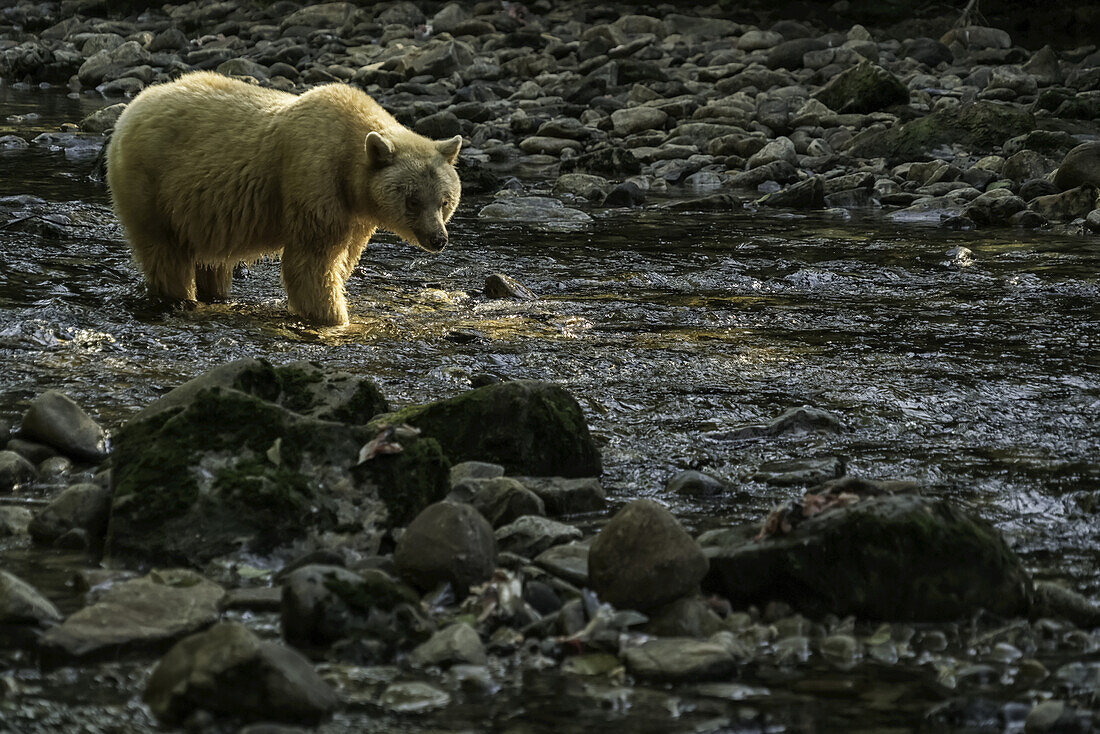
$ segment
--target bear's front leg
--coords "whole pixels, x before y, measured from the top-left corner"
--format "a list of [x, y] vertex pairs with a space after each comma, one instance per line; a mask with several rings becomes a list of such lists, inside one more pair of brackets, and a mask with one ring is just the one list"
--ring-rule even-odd
[[207, 303], [228, 301], [233, 275], [233, 266], [226, 264], [218, 265], [198, 265], [195, 270], [196, 292], [198, 300]]
[[345, 247], [341, 246], [320, 247], [316, 245], [306, 246], [297, 242], [288, 244], [284, 249], [281, 264], [282, 279], [288, 296], [288, 307], [290, 311], [315, 324], [326, 326], [347, 325], [348, 319], [344, 290], [344, 285], [347, 277]]

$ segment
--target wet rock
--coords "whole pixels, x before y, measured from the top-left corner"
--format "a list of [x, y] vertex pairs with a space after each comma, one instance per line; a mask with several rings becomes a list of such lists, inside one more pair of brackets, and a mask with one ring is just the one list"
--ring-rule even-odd
[[511, 552], [529, 558], [534, 558], [552, 546], [565, 544], [581, 538], [582, 532], [575, 527], [539, 516], [524, 516], [498, 529], [495, 535], [497, 545], [501, 551]]
[[215, 622], [220, 616], [219, 605], [225, 594], [221, 587], [190, 571], [172, 569], [152, 572], [145, 577], [117, 584], [104, 591], [95, 603], [72, 614], [60, 625], [49, 630], [41, 639], [42, 652], [57, 660], [72, 658], [90, 659], [162, 648], [180, 638]]
[[462, 123], [454, 113], [448, 110], [443, 110], [418, 119], [413, 126], [414, 131], [426, 137], [437, 139], [446, 139], [462, 133]]
[[269, 70], [264, 66], [250, 59], [244, 58], [234, 58], [223, 62], [216, 67], [215, 72], [221, 74], [236, 77], [249, 77], [259, 80], [263, 80], [269, 77]]
[[14, 537], [29, 534], [29, 525], [34, 516], [31, 510], [23, 507], [0, 506], [0, 538]]
[[605, 493], [598, 479], [592, 477], [576, 479], [560, 477], [516, 477], [520, 482], [542, 500], [547, 516], [563, 516], [600, 511], [606, 507]]
[[496, 545], [492, 528], [482, 515], [469, 505], [447, 502], [439, 502], [428, 507], [415, 518], [398, 541], [394, 557], [399, 574], [416, 588], [427, 591], [445, 583], [450, 583], [459, 597], [464, 597], [470, 586], [488, 580], [496, 565]]
[[738, 661], [728, 647], [720, 642], [670, 637], [650, 640], [639, 645], [626, 648], [621, 656], [629, 672], [641, 678], [668, 681], [693, 681], [722, 678], [734, 673]]
[[451, 698], [448, 693], [430, 684], [418, 681], [391, 683], [379, 697], [378, 704], [385, 709], [392, 712], [402, 714], [418, 714], [445, 707], [450, 704]]
[[1069, 151], [1059, 166], [1053, 182], [1060, 190], [1065, 191], [1089, 184], [1100, 187], [1100, 141], [1091, 141], [1080, 145]]
[[469, 624], [459, 622], [439, 630], [428, 640], [413, 650], [408, 661], [415, 667], [424, 667], [436, 665], [465, 663], [484, 666], [488, 659], [483, 645], [476, 631]]
[[567, 194], [579, 197], [592, 202], [601, 202], [613, 188], [613, 184], [603, 177], [580, 173], [562, 174], [556, 181], [553, 188], [553, 193], [558, 196]]
[[499, 273], [493, 273], [486, 278], [483, 288], [483, 293], [487, 298], [500, 299], [533, 300], [538, 298], [531, 290], [510, 276]]
[[796, 209], [825, 208], [823, 179], [819, 176], [812, 176], [807, 179], [794, 184], [785, 189], [766, 195], [755, 202], [762, 206], [792, 208]]
[[1035, 120], [1030, 113], [1014, 107], [981, 101], [943, 109], [929, 115], [883, 130], [868, 129], [853, 138], [848, 148], [849, 155], [862, 158], [886, 157], [889, 162], [902, 162], [915, 160], [928, 155], [933, 149], [957, 144], [963, 146], [971, 153], [986, 153], [995, 151], [1008, 139], [1029, 132], [1035, 128]]
[[557, 611], [562, 608], [562, 601], [550, 586], [540, 581], [528, 581], [524, 586], [522, 599], [540, 614], [547, 615]]
[[260, 553], [302, 537], [324, 533], [338, 525], [405, 523], [425, 506], [446, 495], [448, 464], [436, 441], [406, 430], [398, 452], [362, 457], [362, 449], [394, 426], [389, 424], [368, 427], [321, 419], [308, 414], [364, 421], [380, 407], [378, 391], [369, 382], [300, 362], [276, 368], [255, 360], [244, 360], [216, 369], [157, 400], [122, 427], [117, 436], [112, 475], [113, 503], [107, 541], [107, 554], [197, 564], [245, 546]]
[[[296, 645], [315, 646], [327, 644], [359, 632], [375, 632], [368, 618], [373, 610], [391, 611], [399, 604], [419, 605], [419, 598], [413, 590], [379, 570], [373, 569], [360, 574], [338, 566], [311, 564], [294, 570], [284, 578], [281, 602], [281, 615], [283, 634], [288, 641]], [[393, 629], [395, 636], [401, 631]]]
[[634, 175], [641, 172], [641, 163], [631, 152], [620, 147], [604, 147], [582, 154], [576, 158], [561, 162], [561, 173], [582, 172], [599, 175], [615, 177]]
[[477, 388], [443, 401], [407, 408], [381, 418], [385, 421], [410, 424], [421, 430], [423, 436], [437, 440], [451, 461], [490, 461], [502, 465], [508, 474], [577, 477], [597, 476], [601, 470], [600, 454], [591, 437], [581, 408], [571, 395], [557, 384], [528, 380], [515, 380]]
[[1087, 184], [1063, 192], [1063, 193], [1037, 197], [1029, 203], [1029, 207], [1035, 212], [1052, 221], [1067, 221], [1080, 217], [1084, 217], [1098, 205], [1098, 186]]
[[46, 444], [75, 459], [90, 462], [100, 462], [107, 457], [107, 436], [103, 429], [93, 420], [72, 400], [60, 392], [48, 390], [36, 398], [25, 413], [20, 430], [20, 436]]
[[119, 103], [102, 108], [88, 115], [79, 124], [80, 131], [91, 133], [103, 133], [113, 128], [119, 117], [127, 105], [124, 103]]
[[753, 540], [753, 530], [703, 538], [711, 569], [704, 587], [728, 597], [735, 606], [781, 601], [813, 616], [828, 613], [889, 620], [944, 621], [965, 617], [981, 607], [1005, 617], [1025, 613], [1030, 606], [1031, 583], [1023, 567], [996, 530], [984, 522], [969, 517], [951, 503], [909, 494], [866, 498], [848, 506], [818, 514], [795, 526], [790, 533]]
[[645, 203], [646, 198], [646, 194], [636, 183], [628, 181], [616, 185], [604, 198], [602, 202], [602, 206], [611, 208], [616, 207], [633, 207], [640, 206]]
[[136, 41], [130, 40], [111, 50], [105, 49], [100, 50], [85, 60], [77, 72], [80, 83], [86, 87], [92, 88], [106, 81], [112, 80], [121, 76], [128, 70], [141, 65], [149, 65], [152, 60], [150, 53], [146, 50]]
[[30, 534], [35, 541], [42, 544], [51, 544], [74, 529], [84, 531], [92, 548], [99, 548], [105, 535], [111, 501], [111, 493], [108, 487], [86, 482], [69, 487], [37, 514], [29, 528]]
[[779, 44], [784, 40], [782, 35], [770, 30], [763, 30], [753, 29], [745, 32], [738, 40], [737, 48], [746, 51], [767, 50]]
[[786, 410], [774, 419], [766, 423], [744, 425], [728, 432], [723, 432], [719, 437], [727, 439], [740, 439], [779, 435], [787, 433], [820, 432], [828, 432], [835, 433], [841, 429], [839, 418], [830, 412], [810, 406], [802, 406]]
[[0, 625], [21, 624], [50, 623], [60, 621], [62, 616], [56, 607], [33, 587], [9, 572], [0, 570]]
[[473, 494], [471, 503], [490, 523], [495, 528], [499, 528], [512, 522], [525, 515], [546, 515], [544, 503], [540, 498], [515, 479], [506, 476], [493, 479], [476, 480], [472, 484]]
[[1100, 626], [1100, 608], [1090, 602], [1087, 598], [1068, 588], [1049, 582], [1036, 582], [1034, 603], [1031, 616], [1059, 618], [1065, 619], [1082, 629], [1090, 629]]
[[881, 67], [867, 61], [863, 61], [833, 78], [820, 90], [814, 94], [815, 98], [838, 113], [869, 113], [885, 109], [890, 106], [909, 104], [909, 91], [903, 83], [892, 74]]
[[730, 181], [731, 187], [741, 189], [755, 189], [766, 181], [774, 181], [781, 184], [798, 180], [798, 171], [790, 162], [778, 160], [738, 174], [732, 177]]
[[630, 503], [617, 513], [600, 532], [592, 544], [589, 556], [589, 575], [591, 584], [601, 600], [619, 607], [645, 611], [659, 607], [694, 592], [707, 570], [707, 561], [697, 543], [665, 508], [650, 500], [638, 500]]
[[179, 725], [195, 711], [202, 710], [250, 721], [280, 721], [317, 723], [333, 711], [339, 702], [335, 693], [320, 677], [306, 658], [291, 648], [272, 642], [262, 641], [240, 623], [225, 622], [180, 641], [156, 665], [147, 683], [143, 698], [156, 717], [165, 724]]
[[673, 494], [700, 497], [712, 497], [720, 495], [728, 491], [730, 487], [725, 481], [713, 476], [699, 471], [687, 470], [678, 473], [668, 480], [665, 490]]
[[0, 451], [0, 492], [8, 493], [27, 483], [34, 481], [37, 477], [37, 472], [34, 465], [21, 455], [12, 451]]
[[580, 210], [566, 207], [556, 199], [545, 197], [529, 196], [527, 197], [509, 197], [500, 199], [483, 207], [479, 212], [479, 217], [491, 221], [526, 222], [540, 223], [549, 226], [584, 224], [591, 221], [591, 217]]
[[552, 575], [581, 587], [588, 585], [589, 581], [588, 570], [588, 564], [589, 546], [579, 543], [570, 543], [554, 546], [542, 552], [534, 559], [534, 563], [548, 572]]
[[843, 476], [845, 469], [845, 463], [841, 458], [833, 456], [767, 462], [761, 464], [753, 475], [753, 479], [776, 486], [815, 485]]
[[1024, 723], [1024, 733], [1029, 734], [1084, 734], [1093, 730], [1093, 722], [1090, 714], [1078, 711], [1061, 700], [1048, 700], [1037, 703], [1028, 714]]

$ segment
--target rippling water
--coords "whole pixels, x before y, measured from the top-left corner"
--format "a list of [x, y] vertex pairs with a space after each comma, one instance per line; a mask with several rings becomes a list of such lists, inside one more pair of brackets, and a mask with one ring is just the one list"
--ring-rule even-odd
[[[615, 500], [648, 495], [667, 502], [696, 529], [760, 517], [772, 504], [800, 492], [753, 479], [759, 465], [768, 461], [838, 456], [853, 475], [916, 479], [931, 493], [971, 503], [1003, 529], [1037, 575], [1067, 577], [1090, 598], [1100, 597], [1100, 322], [1100, 240], [1002, 229], [969, 234], [891, 224], [874, 215], [843, 222], [825, 215], [673, 214], [644, 211], [595, 212], [593, 225], [571, 233], [479, 222], [477, 199], [465, 201], [451, 227], [451, 247], [430, 257], [386, 234], [371, 243], [348, 286], [350, 326], [317, 330], [288, 317], [275, 261], [259, 262], [234, 283], [232, 302], [181, 313], [150, 304], [101, 187], [86, 179], [91, 159], [33, 149], [0, 152], [0, 196], [31, 194], [50, 201], [49, 212], [72, 219], [71, 236], [53, 237], [45, 223], [0, 224], [0, 418], [17, 419], [29, 399], [48, 387], [65, 391], [111, 428], [150, 400], [214, 365], [249, 354], [276, 360], [311, 359], [374, 376], [393, 403], [423, 402], [462, 391], [476, 373], [560, 381], [578, 397], [604, 450], [605, 484]], [[803, 403], [832, 411], [844, 422], [843, 432], [734, 442], [710, 437], [740, 423], [765, 420]], [[0, 133], [55, 129], [59, 121], [77, 121], [89, 103], [63, 96], [2, 91]], [[731, 480], [734, 492], [705, 504], [666, 494], [663, 483], [682, 468], [700, 468]], [[490, 272], [510, 274], [541, 296], [533, 302], [492, 301], [478, 294]], [[959, 245], [974, 251], [970, 262], [948, 252]], [[10, 201], [0, 206], [10, 220], [21, 207]], [[32, 110], [38, 120], [3, 120]]]

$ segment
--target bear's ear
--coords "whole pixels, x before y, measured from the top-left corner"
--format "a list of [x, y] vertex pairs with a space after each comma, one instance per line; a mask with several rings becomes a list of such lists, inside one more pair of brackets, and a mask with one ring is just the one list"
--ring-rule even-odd
[[392, 163], [394, 156], [394, 146], [390, 141], [378, 133], [372, 131], [366, 137], [364, 146], [368, 157], [369, 164], [373, 167], [383, 167]]
[[436, 144], [441, 155], [453, 166], [457, 161], [462, 142], [461, 134], [444, 141], [438, 141]]

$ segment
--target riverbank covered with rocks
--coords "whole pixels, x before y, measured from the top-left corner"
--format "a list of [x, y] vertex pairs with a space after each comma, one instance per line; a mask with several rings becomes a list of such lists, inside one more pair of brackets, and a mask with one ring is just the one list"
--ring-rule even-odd
[[[921, 665], [945, 692], [986, 680], [1038, 699], [1033, 709], [1009, 704], [997, 716], [1033, 731], [1085, 731], [1094, 724], [1095, 663], [1070, 663], [1051, 671], [1041, 661], [1053, 654], [1095, 656], [1100, 609], [1063, 586], [1033, 580], [998, 532], [952, 501], [922, 497], [915, 483], [842, 477], [817, 485], [752, 525], [719, 528], [694, 536], [658, 502], [633, 500], [608, 517], [599, 453], [575, 398], [551, 382], [496, 382], [441, 401], [392, 411], [378, 388], [366, 378], [304, 362], [279, 365], [247, 358], [223, 365], [176, 388], [141, 410], [110, 436], [67, 396], [49, 391], [34, 400], [0, 454], [0, 492], [14, 498], [67, 478], [69, 486], [42, 507], [0, 506], [4, 535], [105, 560], [74, 579], [86, 590], [84, 605], [66, 614], [10, 571], [0, 572], [0, 617], [9, 665], [21, 666], [27, 654], [48, 672], [127, 661], [152, 671], [131, 683], [158, 723], [202, 731], [225, 731], [255, 721], [340, 726], [363, 714], [423, 715], [507, 691], [521, 702], [533, 676], [560, 675], [614, 688], [626, 699], [663, 685], [710, 702], [762, 700], [791, 680], [819, 681], [822, 672]], [[799, 408], [766, 425], [742, 425], [740, 434], [758, 436], [833, 427], [835, 416]], [[21, 706], [20, 681], [12, 677], [0, 706], [17, 731], [34, 731], [41, 709]], [[669, 482], [672, 492], [708, 492], [718, 480], [690, 470]], [[927, 713], [931, 718], [975, 715], [966, 705]]]
[[263, 7], [213, 1], [168, 5], [125, 17], [97, 17], [95, 4], [20, 2], [0, 14], [0, 76], [7, 84], [61, 84], [119, 102], [79, 123], [81, 129], [0, 140], [5, 149], [40, 146], [81, 148], [83, 139], [109, 130], [127, 99], [147, 86], [195, 69], [214, 70], [289, 91], [338, 80], [358, 85], [381, 101], [401, 122], [432, 138], [463, 134], [462, 178], [467, 190], [499, 196], [481, 209], [482, 218], [574, 227], [602, 207], [667, 206], [682, 210], [731, 210], [748, 206], [831, 210], [839, 216], [882, 207], [897, 222], [929, 222], [956, 229], [993, 226], [1044, 227], [1086, 235], [1100, 229], [1096, 198], [1100, 177], [1100, 54], [1096, 47], [1021, 49], [1004, 30], [972, 24], [955, 27], [941, 17], [923, 22], [934, 36], [897, 38], [856, 25], [836, 32], [789, 19], [764, 27], [728, 19], [717, 5], [689, 15], [670, 7], [646, 14], [644, 7], [480, 3], [472, 6], [401, 3], [303, 5], [283, 0]]

